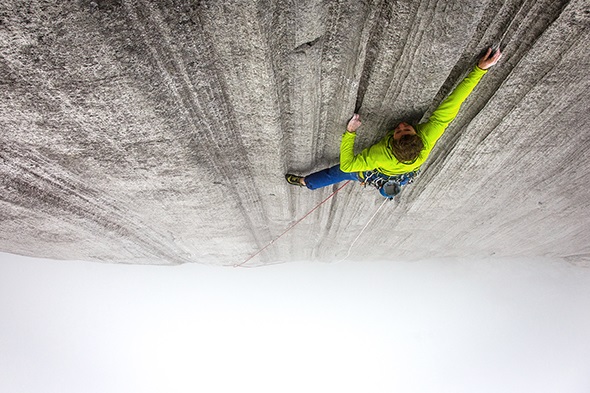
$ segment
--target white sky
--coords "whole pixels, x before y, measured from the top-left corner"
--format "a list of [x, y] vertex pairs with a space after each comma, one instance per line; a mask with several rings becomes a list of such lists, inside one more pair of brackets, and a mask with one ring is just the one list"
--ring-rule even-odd
[[311, 392], [546, 393], [590, 393], [590, 269], [572, 266], [560, 261], [501, 261], [345, 262], [337, 264], [297, 263], [254, 269], [225, 268], [196, 265], [165, 267], [39, 260], [0, 253], [0, 392], [21, 393], [166, 392]]

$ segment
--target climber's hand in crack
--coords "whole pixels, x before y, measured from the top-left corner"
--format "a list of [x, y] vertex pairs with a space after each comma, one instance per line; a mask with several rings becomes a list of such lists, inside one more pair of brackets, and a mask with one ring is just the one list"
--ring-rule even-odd
[[480, 69], [486, 70], [495, 65], [499, 60], [502, 56], [502, 54], [499, 48], [497, 49], [493, 55], [492, 54], [492, 48], [490, 47], [487, 51], [480, 59], [477, 64]]
[[361, 123], [359, 114], [354, 114], [350, 121], [348, 123], [347, 127], [347, 131], [353, 133], [361, 126]]

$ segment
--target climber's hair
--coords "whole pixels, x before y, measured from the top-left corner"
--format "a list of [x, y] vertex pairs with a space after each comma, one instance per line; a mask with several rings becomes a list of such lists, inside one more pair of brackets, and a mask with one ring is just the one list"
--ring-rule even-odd
[[421, 137], [416, 134], [412, 135], [404, 135], [398, 140], [392, 139], [392, 150], [394, 155], [400, 162], [409, 163], [413, 162], [417, 159], [421, 152], [424, 148], [424, 144]]

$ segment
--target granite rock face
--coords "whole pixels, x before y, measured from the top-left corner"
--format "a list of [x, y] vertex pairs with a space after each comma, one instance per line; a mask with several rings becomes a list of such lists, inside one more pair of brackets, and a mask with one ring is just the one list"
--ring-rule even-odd
[[[588, 265], [590, 260], [590, 10], [587, 0], [425, 1], [210, 1], [82, 0], [67, 2], [2, 0], [0, 4], [0, 251], [39, 257], [144, 264], [194, 263], [254, 266], [305, 259], [323, 261], [384, 259], [393, 261], [440, 257], [557, 257]], [[338, 162], [340, 138], [348, 119], [357, 111], [363, 121], [356, 143], [359, 151], [377, 140], [400, 120], [424, 121], [469, 70], [485, 48], [499, 43], [505, 55], [499, 64], [485, 76], [436, 147], [419, 176], [395, 201], [385, 203], [375, 190], [350, 183], [266, 249], [249, 259], [332, 193], [337, 186], [315, 191], [286, 185], [283, 176], [287, 171], [304, 174]]]

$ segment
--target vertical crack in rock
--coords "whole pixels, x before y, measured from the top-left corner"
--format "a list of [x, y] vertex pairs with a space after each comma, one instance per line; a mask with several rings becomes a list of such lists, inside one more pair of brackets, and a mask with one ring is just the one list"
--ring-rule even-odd
[[359, 83], [355, 106], [355, 113], [361, 112], [362, 103], [374, 68], [376, 59], [380, 50], [380, 45], [383, 40], [384, 33], [391, 27], [392, 15], [392, 4], [384, 0], [379, 6], [372, 6], [377, 10], [373, 16], [369, 17], [367, 23], [370, 27], [370, 31], [368, 40], [365, 51], [366, 52]]
[[[426, 30], [425, 24], [431, 23], [436, 8], [431, 6], [430, 1], [421, 1], [416, 6], [412, 5], [410, 12], [413, 12], [408, 32], [404, 36], [399, 60], [394, 65], [397, 72], [391, 79], [385, 92], [385, 99], [381, 102], [385, 103], [402, 95], [405, 83], [410, 73], [415, 72], [415, 68], [412, 67], [419, 47]], [[391, 114], [382, 120], [378, 125], [378, 129], [387, 129], [393, 126], [390, 122]], [[409, 111], [396, 114], [397, 118], [413, 119], [417, 115]], [[384, 113], [385, 111], [382, 104], [377, 113]]]

